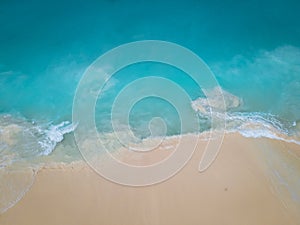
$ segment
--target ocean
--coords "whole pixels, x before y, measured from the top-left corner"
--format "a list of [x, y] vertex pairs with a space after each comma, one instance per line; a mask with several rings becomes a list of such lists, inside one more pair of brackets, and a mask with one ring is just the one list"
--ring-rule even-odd
[[[8, 176], [9, 172], [19, 169], [34, 168], [32, 177], [37, 169], [48, 162], [73, 162], [81, 158], [74, 139], [73, 132], [77, 126], [72, 119], [72, 109], [76, 89], [86, 70], [99, 56], [120, 45], [132, 42], [146, 40], [160, 40], [177, 44], [190, 50], [199, 56], [211, 70], [223, 92], [227, 112], [221, 115], [226, 122], [226, 132], [238, 132], [246, 137], [253, 138], [265, 137], [300, 144], [300, 21], [299, 17], [300, 3], [292, 0], [236, 1], [198, 1], [194, 0], [180, 1], [135, 1], [113, 0], [91, 1], [10, 1], [2, 0], [0, 4], [0, 151], [1, 191], [6, 190], [8, 184], [12, 184], [8, 189], [14, 189], [12, 176]], [[165, 135], [169, 136], [223, 129], [217, 123], [211, 126], [211, 118], [221, 116], [210, 112], [211, 105], [217, 112], [220, 102], [214, 88], [205, 92], [188, 76], [182, 71], [172, 66], [156, 62], [144, 62], [131, 65], [117, 72], [107, 83], [95, 107], [95, 122], [99, 133], [108, 135], [113, 132], [116, 123], [120, 133], [126, 130], [123, 110], [128, 106], [119, 107], [113, 122], [111, 114], [114, 101], [122, 90], [135, 80], [148, 77], [159, 77], [169, 80], [186, 91], [190, 101], [183, 105], [186, 109], [183, 116], [170, 102], [152, 95], [140, 101], [129, 110], [129, 125], [135, 137], [140, 140], [155, 136]], [[27, 179], [17, 196], [2, 201], [0, 211], [4, 211], [21, 197], [30, 183]], [[152, 133], [149, 124], [153, 117], [164, 120], [164, 126]], [[167, 88], [165, 90], [178, 100], [182, 97], [181, 93]], [[182, 129], [181, 117], [188, 118], [191, 125]], [[128, 99], [140, 93], [138, 88], [126, 93]], [[201, 123], [198, 129], [192, 126], [195, 116]], [[213, 105], [207, 103], [207, 94], [212, 99]], [[151, 83], [146, 83], [151, 90]]]

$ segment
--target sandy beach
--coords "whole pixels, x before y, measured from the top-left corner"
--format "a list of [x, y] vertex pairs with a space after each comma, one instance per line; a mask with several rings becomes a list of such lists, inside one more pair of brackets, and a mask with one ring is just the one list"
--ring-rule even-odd
[[28, 1], [0, 0], [0, 225], [300, 225], [300, 0], [210, 1], [206, 0], [126, 1], [122, 0]]
[[[300, 192], [296, 185], [290, 191], [271, 174], [276, 170], [283, 175], [285, 169], [276, 163], [276, 155], [280, 157], [283, 162], [288, 162], [294, 169], [300, 167], [300, 146], [270, 139], [249, 139], [237, 134], [227, 134], [220, 153], [214, 163], [206, 171], [201, 173], [197, 171], [200, 158], [203, 153], [203, 146], [199, 145], [189, 163], [175, 176], [162, 183], [146, 187], [131, 187], [119, 185], [106, 180], [96, 173], [88, 166], [83, 161], [66, 165], [57, 164], [45, 167], [39, 171], [32, 187], [18, 203], [0, 216], [0, 225], [68, 224], [73, 225], [77, 224], [134, 225], [162, 225], [166, 224], [179, 225], [187, 224], [192, 225], [206, 224], [215, 225], [239, 225], [244, 224], [267, 225], [300, 224], [300, 218], [299, 214], [300, 206], [299, 202], [292, 198], [291, 191]], [[273, 160], [268, 157], [268, 152], [272, 152]], [[145, 160], [141, 157], [131, 161]], [[290, 174], [299, 178], [299, 169], [297, 174]], [[285, 181], [290, 185], [289, 180], [286, 176]], [[295, 177], [291, 177], [291, 183]]]

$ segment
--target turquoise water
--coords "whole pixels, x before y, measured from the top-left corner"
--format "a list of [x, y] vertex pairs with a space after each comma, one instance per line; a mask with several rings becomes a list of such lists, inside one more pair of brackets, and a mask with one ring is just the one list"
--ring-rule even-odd
[[[0, 6], [0, 108], [2, 134], [11, 125], [16, 125], [31, 132], [16, 139], [20, 150], [26, 136], [31, 134], [33, 145], [32, 151], [47, 155], [54, 150], [56, 143], [63, 140], [63, 135], [72, 130], [72, 103], [76, 87], [87, 66], [103, 53], [121, 44], [134, 41], [152, 39], [174, 42], [192, 50], [204, 60], [215, 74], [222, 88], [238, 98], [240, 103], [228, 110], [232, 113], [229, 121], [236, 120], [237, 124], [232, 125], [232, 129], [239, 127], [246, 121], [250, 120], [262, 123], [276, 124], [276, 129], [290, 135], [297, 133], [300, 117], [300, 22], [298, 14], [300, 4], [296, 1], [206, 1], [151, 1], [145, 2], [116, 0], [114, 1], [76, 1], [71, 4], [65, 1], [32, 1], [25, 3], [21, 1], [1, 1]], [[204, 96], [198, 86], [184, 74], [175, 68], [157, 63], [146, 63], [129, 67], [114, 76], [110, 88], [97, 106], [96, 122], [98, 130], [102, 132], [111, 132], [110, 115], [111, 104], [120, 90], [135, 79], [150, 75], [162, 76], [172, 80], [184, 88], [193, 101]], [[152, 98], [145, 101], [134, 108], [131, 115], [130, 123], [136, 135], [142, 138], [149, 136], [148, 123], [151, 118], [157, 116], [165, 119], [168, 129], [167, 134], [172, 135], [181, 133], [176, 109], [159, 99]], [[203, 125], [200, 131], [210, 128], [209, 119], [199, 113]], [[2, 141], [3, 151], [6, 152], [7, 144]]]
[[[28, 143], [22, 143], [27, 135], [32, 135], [33, 152], [47, 155], [53, 151], [57, 143], [63, 140], [64, 134], [72, 130], [72, 103], [76, 88], [87, 66], [103, 53], [121, 44], [134, 41], [152, 39], [174, 42], [190, 49], [200, 56], [208, 65], [214, 73], [223, 90], [238, 98], [239, 104], [229, 109], [231, 129], [239, 128], [246, 122], [252, 121], [274, 125], [277, 130], [289, 135], [297, 133], [300, 117], [300, 22], [298, 14], [300, 4], [296, 1], [206, 1], [152, 1], [146, 2], [114, 0], [114, 1], [76, 1], [72, 4], [64, 1], [31, 1], [26, 3], [19, 1], [1, 1], [0, 6], [0, 106], [2, 133], [13, 133], [8, 130], [9, 125], [16, 125], [30, 132], [22, 137], [17, 137], [18, 149], [27, 148]], [[202, 91], [187, 75], [175, 68], [157, 63], [144, 63], [128, 67], [116, 74], [102, 99], [98, 101], [96, 119], [99, 132], [111, 132], [110, 113], [112, 103], [119, 91], [129, 83], [144, 76], [160, 76], [172, 80], [186, 90], [192, 100], [204, 97]], [[149, 137], [148, 122], [153, 117], [162, 117], [168, 126], [167, 135], [180, 134], [180, 126], [176, 109], [163, 100], [153, 98], [136, 105], [131, 114], [130, 124], [136, 135], [141, 138]], [[209, 118], [199, 112], [202, 123], [200, 132], [210, 128]], [[3, 151], [6, 152], [7, 144], [2, 141]]]
[[[0, 1], [0, 146], [0, 166], [4, 167], [13, 162], [52, 154], [58, 142], [72, 142], [72, 136], [65, 135], [75, 129], [72, 119], [72, 104], [76, 88], [86, 68], [103, 53], [121, 44], [142, 40], [161, 40], [173, 42], [188, 48], [200, 56], [212, 70], [223, 90], [227, 93], [225, 101], [237, 103], [228, 107], [228, 130], [237, 130], [247, 136], [277, 138], [282, 135], [293, 136], [299, 134], [300, 108], [300, 21], [299, 16], [300, 4], [296, 1], [158, 1], [139, 2], [135, 1], [76, 1], [71, 3], [66, 1], [28, 1]], [[107, 89], [96, 105], [96, 120], [98, 131], [106, 133], [113, 132], [110, 120], [112, 103], [120, 90], [135, 79], [148, 76], [158, 76], [170, 79], [186, 90], [193, 103], [205, 105], [205, 97], [195, 82], [178, 69], [158, 63], [142, 63], [130, 66], [119, 72], [108, 83]], [[150, 136], [148, 124], [152, 117], [163, 117], [167, 127], [167, 135], [181, 134], [180, 116], [174, 107], [164, 100], [156, 98], [148, 98], [136, 105], [130, 115], [130, 125], [137, 138], [145, 138]], [[190, 114], [197, 113], [202, 125], [198, 132], [211, 128], [209, 116], [202, 111], [191, 107]]]
[[[49, 158], [58, 161], [70, 162], [80, 158], [72, 133], [77, 124], [72, 124], [72, 104], [77, 86], [86, 68], [102, 54], [119, 45], [134, 41], [145, 40], [162, 40], [176, 43], [185, 47], [199, 55], [211, 69], [223, 90], [228, 113], [223, 116], [227, 123], [227, 132], [237, 131], [247, 137], [266, 137], [299, 143], [300, 123], [300, 3], [292, 0], [278, 1], [237, 1], [197, 1], [193, 0], [177, 1], [130, 1], [120, 0], [86, 1], [11, 1], [2, 0], [0, 4], [0, 172], [5, 173], [11, 169], [27, 163], [38, 165]], [[149, 62], [129, 66], [115, 74], [108, 82], [104, 92], [97, 102], [95, 119], [98, 131], [107, 135], [113, 131], [111, 121], [111, 108], [114, 100], [122, 88], [139, 78], [150, 76], [157, 76], [169, 79], [184, 89], [190, 98], [191, 102], [185, 102], [187, 117], [194, 118], [195, 114], [201, 123], [200, 129], [188, 128], [181, 130], [180, 115], [173, 105], [162, 99], [150, 97], [139, 102], [132, 108], [129, 119], [130, 127], [137, 138], [142, 139], [150, 136], [149, 123], [152, 118], [161, 117], [167, 126], [157, 131], [156, 135], [164, 134], [171, 135], [193, 132], [203, 132], [211, 129], [220, 129], [217, 124], [212, 128], [211, 117], [218, 118], [219, 114], [209, 114], [210, 109], [205, 96], [196, 83], [180, 70], [160, 63]], [[213, 101], [213, 107], [218, 111], [219, 99], [214, 99], [216, 89], [207, 90]], [[119, 122], [118, 126], [122, 129], [123, 110], [120, 108], [115, 119]], [[11, 199], [10, 206], [20, 198], [21, 194], [16, 198]], [[0, 205], [0, 211], [7, 209], [7, 204]], [[139, 90], [133, 90], [128, 96], [139, 93]], [[180, 99], [180, 94], [174, 91], [174, 97]]]

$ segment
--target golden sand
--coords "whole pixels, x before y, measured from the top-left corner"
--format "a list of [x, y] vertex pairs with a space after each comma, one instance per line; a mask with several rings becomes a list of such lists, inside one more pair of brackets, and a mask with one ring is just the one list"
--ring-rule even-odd
[[[62, 225], [90, 225], [94, 224], [137, 225], [201, 225], [243, 225], [247, 224], [256, 225], [277, 225], [300, 224], [300, 207], [281, 183], [272, 176], [274, 170], [283, 170], [276, 160], [276, 156], [297, 168], [300, 164], [300, 146], [267, 139], [248, 139], [236, 134], [228, 134], [225, 138], [222, 148], [215, 162], [204, 172], [198, 172], [199, 161], [203, 152], [203, 146], [199, 145], [189, 163], [177, 174], [165, 182], [147, 187], [131, 187], [119, 185], [106, 180], [97, 174], [83, 162], [57, 166], [49, 166], [40, 170], [32, 187], [20, 202], [0, 216], [0, 224], [15, 225]], [[298, 173], [286, 181], [293, 185], [293, 181], [299, 177], [300, 168]], [[122, 157], [128, 161], [136, 162], [144, 158], [135, 159], [124, 155]], [[293, 191], [300, 193], [295, 184]], [[270, 160], [269, 155], [273, 156]], [[285, 170], [281, 174], [285, 174]]]

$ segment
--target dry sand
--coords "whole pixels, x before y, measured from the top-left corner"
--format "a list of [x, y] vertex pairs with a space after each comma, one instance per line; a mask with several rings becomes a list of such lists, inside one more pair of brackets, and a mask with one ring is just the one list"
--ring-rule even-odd
[[[66, 165], [49, 166], [39, 171], [32, 187], [20, 202], [0, 216], [0, 224], [15, 225], [57, 225], [65, 224], [72, 225], [90, 225], [94, 224], [137, 225], [151, 224], [168, 225], [236, 225], [276, 225], [300, 224], [299, 205], [276, 179], [272, 179], [272, 166], [278, 166], [268, 160], [268, 154], [273, 151], [287, 162], [293, 163], [296, 167], [300, 165], [300, 146], [267, 139], [248, 139], [236, 134], [228, 134], [225, 138], [221, 151], [214, 163], [204, 173], [199, 173], [197, 169], [203, 150], [203, 146], [199, 145], [191, 160], [180, 172], [170, 179], [162, 183], [146, 187], [129, 187], [116, 184], [106, 180], [97, 174], [83, 162]], [[300, 171], [293, 179], [299, 178]], [[129, 159], [133, 161], [139, 161], [136, 159]]]

